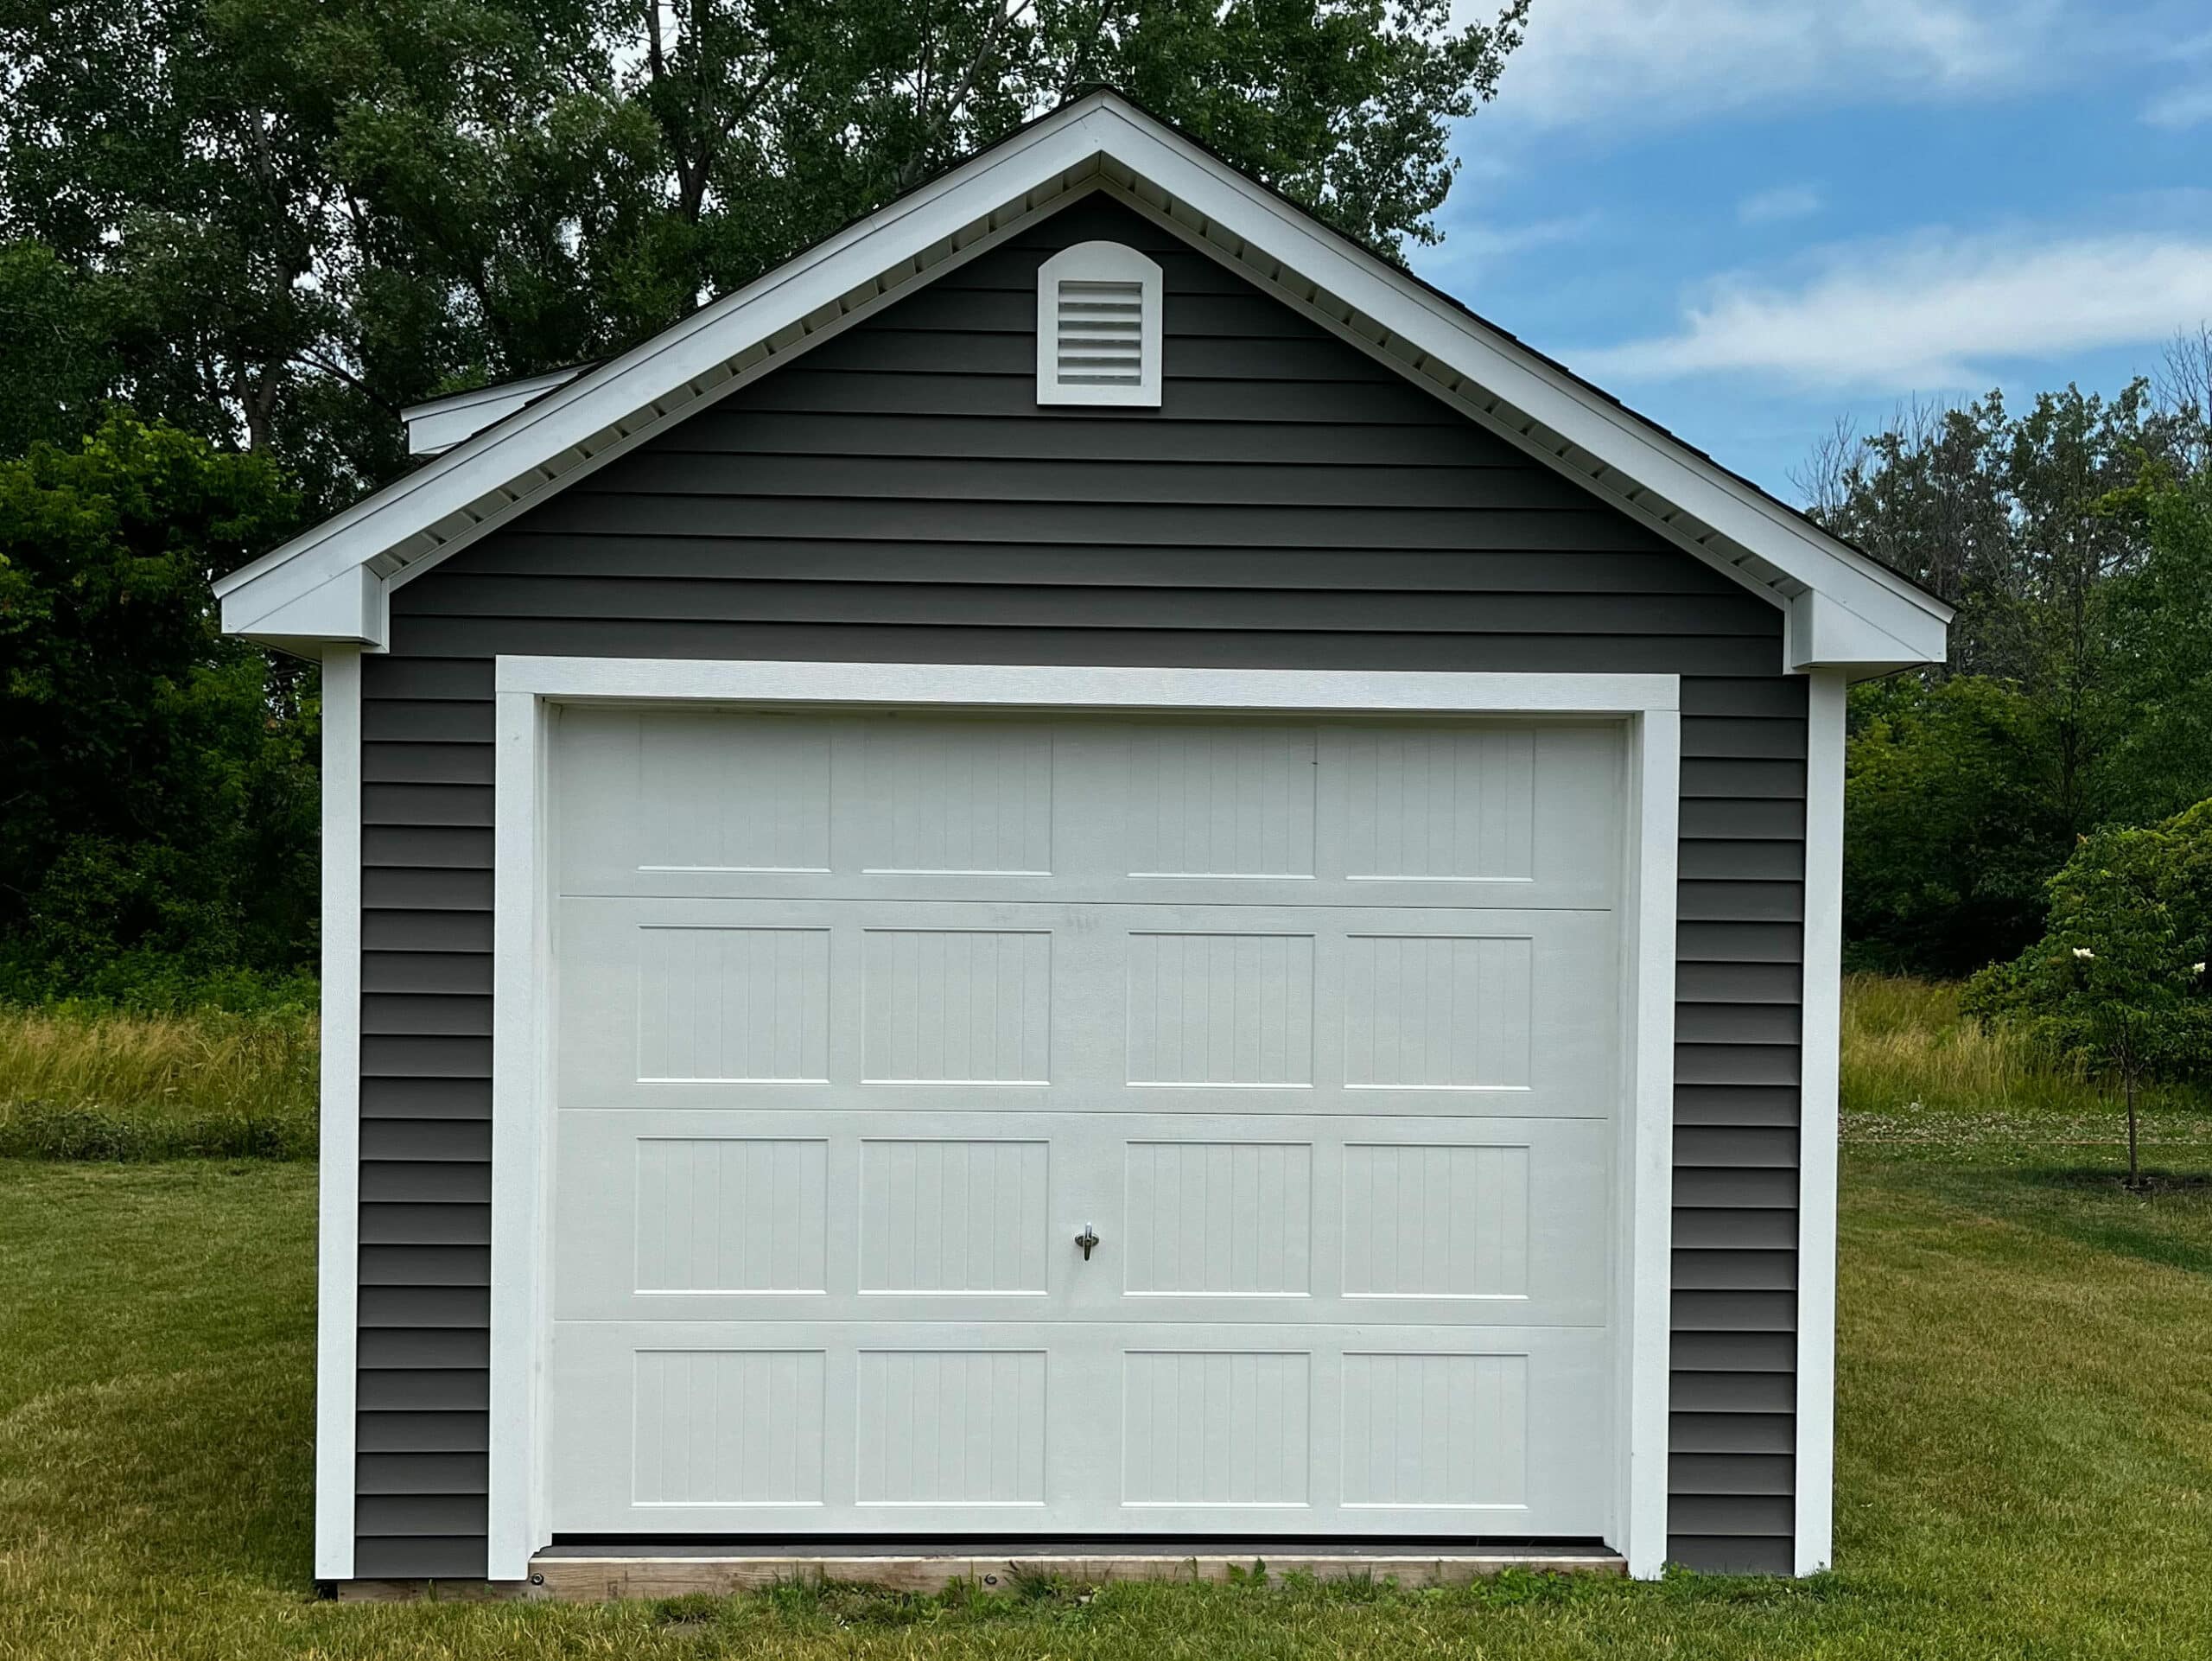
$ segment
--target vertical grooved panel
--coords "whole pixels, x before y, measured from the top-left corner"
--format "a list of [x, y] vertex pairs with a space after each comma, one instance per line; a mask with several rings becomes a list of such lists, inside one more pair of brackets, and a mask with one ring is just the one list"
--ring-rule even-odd
[[1124, 1382], [1124, 1503], [1135, 1505], [1297, 1505], [1308, 1497], [1310, 1357], [1303, 1352], [1134, 1352], [1126, 1356]]
[[1129, 936], [1128, 988], [1128, 1079], [1132, 1083], [1205, 1085], [1309, 1085], [1313, 1069], [1313, 939], [1308, 935], [1145, 933]]
[[823, 1498], [824, 1355], [812, 1351], [645, 1350], [634, 1357], [633, 1478], [637, 1504], [818, 1505]]
[[1053, 748], [1050, 730], [1041, 726], [980, 721], [949, 722], [884, 721], [869, 724], [865, 740], [861, 865], [868, 871], [1046, 874], [1052, 869]]
[[1351, 1144], [1345, 1149], [1344, 1285], [1347, 1296], [1524, 1296], [1529, 1293], [1529, 1151], [1526, 1147]]
[[1344, 1362], [1344, 1495], [1348, 1505], [1522, 1505], [1527, 1492], [1528, 1361], [1522, 1355], [1346, 1353]]
[[1048, 1081], [1051, 1015], [1051, 936], [1042, 932], [871, 929], [865, 932], [863, 1042], [865, 1078], [877, 1081], [1041, 1083]]
[[1534, 962], [1533, 941], [1525, 938], [1353, 935], [1345, 943], [1344, 1053], [1347, 1085], [1377, 1088], [1526, 1088], [1530, 1081]]
[[864, 1141], [861, 1151], [860, 1289], [865, 1292], [944, 1292], [1043, 1293], [1046, 1289], [1047, 1144], [1041, 1141], [883, 1140]]
[[820, 722], [659, 711], [640, 726], [639, 772], [644, 798], [657, 808], [637, 826], [637, 865], [640, 869], [826, 870], [830, 863], [830, 737]]
[[822, 1082], [827, 1079], [830, 932], [821, 928], [653, 926], [639, 930], [638, 1075], [641, 1080]]
[[858, 1502], [863, 1505], [946, 1504], [1041, 1505], [1044, 1501], [1047, 1411], [1045, 1352], [1027, 1351], [868, 1351], [858, 1356], [856, 1463]]
[[636, 1288], [641, 1291], [821, 1291], [825, 1285], [826, 1142], [817, 1140], [641, 1138], [637, 1144]]
[[1348, 875], [1355, 878], [1518, 881], [1533, 877], [1535, 831], [1534, 737], [1528, 732], [1403, 728], [1354, 728], [1347, 735], [1345, 790]]
[[1307, 1145], [1283, 1143], [1130, 1142], [1126, 1154], [1125, 1290], [1130, 1294], [1306, 1295], [1310, 1291], [1312, 1150]]
[[1131, 785], [1127, 811], [1128, 871], [1133, 875], [1313, 875], [1316, 785], [1313, 730], [1277, 726], [1202, 726], [1165, 723], [1134, 729], [1131, 742]]

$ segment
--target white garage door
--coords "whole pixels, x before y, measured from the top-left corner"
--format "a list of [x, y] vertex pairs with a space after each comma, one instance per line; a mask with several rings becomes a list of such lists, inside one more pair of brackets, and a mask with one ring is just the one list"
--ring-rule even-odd
[[558, 1005], [548, 1505], [558, 1533], [1603, 1534], [1609, 1524], [1616, 1376], [1609, 1327], [1613, 1121], [1622, 1096], [1618, 922], [1624, 754], [1617, 727], [638, 711], [564, 710], [554, 738]]

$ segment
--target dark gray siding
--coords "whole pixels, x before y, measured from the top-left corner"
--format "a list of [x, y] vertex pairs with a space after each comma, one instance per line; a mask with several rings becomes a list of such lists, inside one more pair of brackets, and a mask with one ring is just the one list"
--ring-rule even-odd
[[[479, 1576], [484, 1569], [493, 653], [513, 652], [718, 658], [1681, 672], [1685, 675], [1671, 1554], [1698, 1567], [1787, 1570], [1790, 1564], [1800, 932], [1806, 703], [1802, 683], [1779, 677], [1780, 614], [1121, 207], [1084, 201], [614, 463], [393, 595], [392, 650], [365, 668], [359, 1575]], [[1096, 236], [1145, 246], [1166, 269], [1166, 392], [1158, 413], [1038, 409], [1033, 403], [1034, 268], [1052, 249]]]

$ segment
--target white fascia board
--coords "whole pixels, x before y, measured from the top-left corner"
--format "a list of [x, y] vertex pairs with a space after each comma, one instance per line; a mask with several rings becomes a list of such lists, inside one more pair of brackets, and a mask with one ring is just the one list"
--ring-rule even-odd
[[399, 414], [408, 430], [410, 453], [419, 456], [441, 454], [586, 372], [582, 366], [480, 388], [404, 408]]
[[443, 521], [466, 516], [472, 505], [528, 478], [571, 449], [588, 449], [609, 429], [717, 370], [748, 347], [788, 330], [846, 295], [913, 263], [964, 226], [1016, 203], [1034, 188], [1094, 161], [1110, 133], [1102, 97], [1078, 103], [845, 231], [634, 348], [539, 398], [514, 417], [481, 433], [218, 582], [219, 598], [253, 594], [241, 609], [257, 617]]
[[[1553, 365], [1443, 301], [1388, 264], [1357, 249], [1181, 137], [1118, 105], [1109, 105], [1102, 115], [1118, 128], [1105, 146], [1111, 157], [1200, 215], [1236, 234], [1428, 357], [1434, 358], [1519, 411], [1806, 585], [1829, 594], [1889, 633], [1911, 635], [1932, 620], [1939, 634], [1952, 609], [1583, 385]], [[1941, 646], [1922, 661], [1941, 661]]]

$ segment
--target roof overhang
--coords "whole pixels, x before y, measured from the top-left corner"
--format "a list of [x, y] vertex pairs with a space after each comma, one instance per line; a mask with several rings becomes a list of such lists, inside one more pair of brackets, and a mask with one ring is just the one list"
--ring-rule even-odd
[[1857, 678], [1943, 659], [1950, 608], [1512, 337], [1349, 240], [1109, 92], [1073, 102], [625, 353], [599, 365], [438, 400], [410, 411], [411, 447], [440, 450], [431, 461], [218, 582], [225, 629], [309, 656], [333, 644], [379, 649], [386, 644], [389, 592], [575, 480], [1087, 191], [1104, 191], [1155, 217], [1197, 247], [1784, 611], [1784, 670], [1840, 669]]
[[399, 413], [408, 432], [410, 455], [428, 456], [441, 454], [583, 373], [585, 366], [576, 366], [440, 398], [403, 409]]

